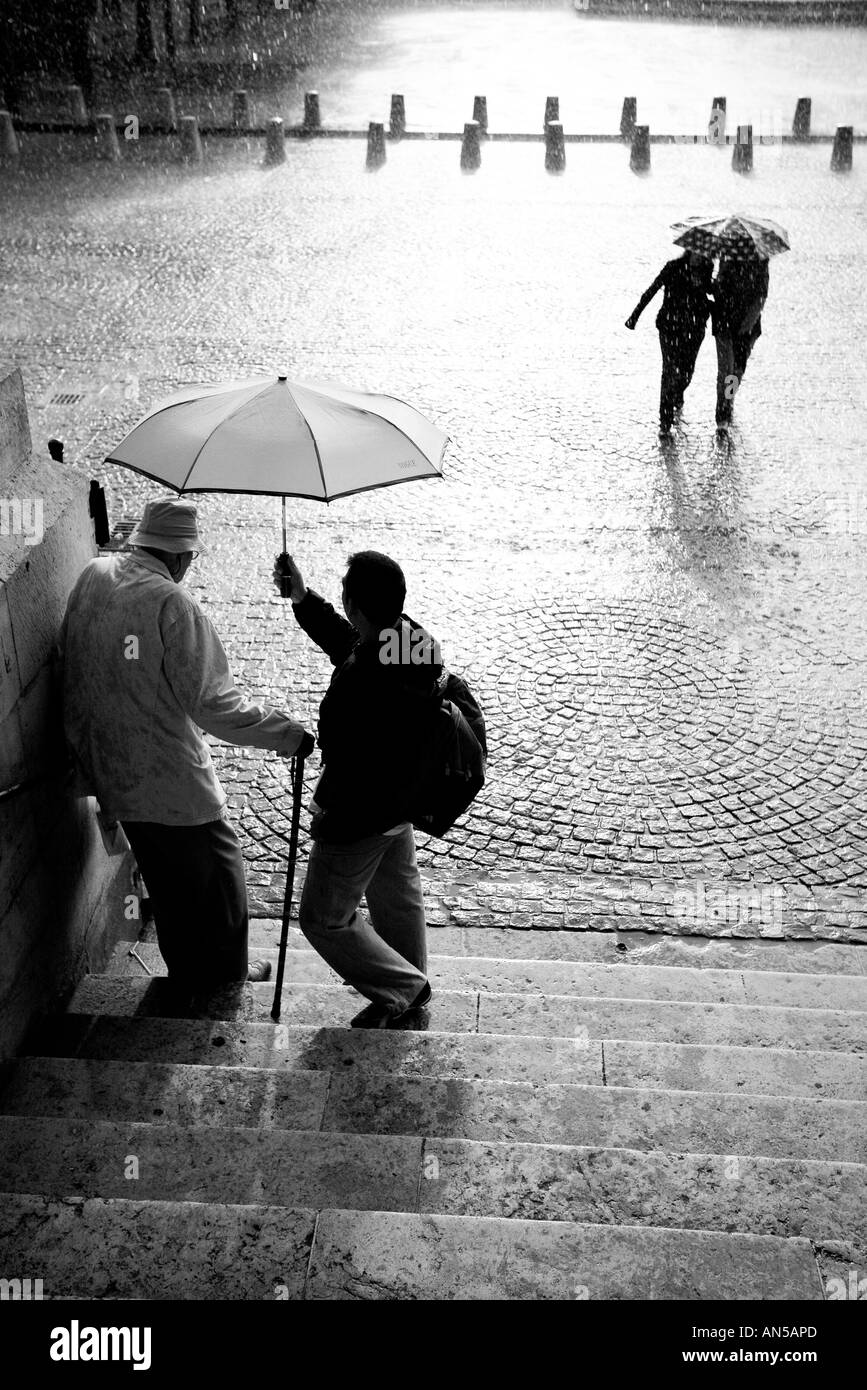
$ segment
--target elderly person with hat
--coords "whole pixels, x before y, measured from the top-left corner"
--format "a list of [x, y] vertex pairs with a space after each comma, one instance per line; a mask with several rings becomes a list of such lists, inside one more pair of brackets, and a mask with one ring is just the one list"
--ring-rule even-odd
[[237, 837], [225, 814], [226, 796], [216, 776], [203, 731], [231, 743], [268, 749], [285, 756], [312, 751], [314, 737], [285, 713], [245, 701], [235, 687], [224, 649], [213, 625], [181, 583], [196, 555], [204, 550], [193, 504], [172, 499], [148, 503], [139, 526], [129, 539], [133, 550], [91, 560], [69, 596], [61, 637], [65, 733], [78, 769], [80, 791], [97, 796], [104, 818], [121, 823], [147, 885], [172, 994], [182, 1013], [224, 985], [268, 977], [270, 966], [247, 960], [248, 912], [243, 862]]

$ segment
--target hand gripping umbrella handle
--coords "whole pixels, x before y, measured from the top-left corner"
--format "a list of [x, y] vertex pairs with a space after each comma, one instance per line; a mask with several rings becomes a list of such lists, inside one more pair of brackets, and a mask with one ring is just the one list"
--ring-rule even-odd
[[281, 997], [284, 973], [288, 933], [292, 902], [297, 855], [304, 770], [304, 757], [296, 754], [291, 761], [291, 779], [293, 798], [288, 864], [283, 906], [282, 927], [271, 1017], [275, 1022], [279, 1021], [281, 1010]]

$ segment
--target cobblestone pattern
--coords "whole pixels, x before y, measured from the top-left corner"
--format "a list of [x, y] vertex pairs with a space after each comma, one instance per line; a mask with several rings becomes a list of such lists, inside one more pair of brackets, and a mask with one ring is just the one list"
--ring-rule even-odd
[[[56, 140], [28, 137], [23, 169], [6, 175], [8, 201], [0, 248], [8, 287], [0, 322], [4, 354], [24, 367], [36, 440], [57, 433], [86, 472], [109, 476], [113, 516], [134, 515], [159, 488], [99, 461], [146, 405], [179, 384], [284, 368], [383, 388], [417, 402], [452, 434], [445, 480], [364, 495], [323, 507], [292, 503], [292, 544], [310, 582], [337, 601], [340, 572], [350, 549], [380, 547], [403, 561], [410, 585], [407, 609], [439, 635], [447, 659], [478, 689], [491, 729], [490, 781], [464, 827], [419, 853], [430, 884], [479, 875], [471, 896], [431, 890], [434, 915], [503, 911], [514, 896], [488, 886], [491, 874], [510, 870], [534, 887], [509, 913], [535, 912], [540, 887], [549, 913], [570, 927], [632, 914], [634, 880], [670, 894], [697, 893], [696, 884], [749, 884], [775, 904], [770, 920], [720, 918], [708, 895], [688, 930], [807, 933], [858, 940], [867, 885], [866, 498], [862, 450], [867, 421], [865, 371], [850, 345], [864, 340], [863, 257], [854, 249], [864, 219], [866, 172], [836, 182], [827, 171], [827, 150], [786, 148], [748, 186], [751, 209], [786, 223], [794, 251], [773, 264], [764, 335], [753, 356], [728, 443], [712, 434], [713, 350], [709, 339], [672, 444], [660, 447], [655, 431], [658, 350], [650, 311], [634, 336], [621, 323], [669, 251], [664, 227], [686, 212], [748, 196], [715, 151], [655, 149], [652, 178], [635, 180], [619, 147], [571, 149], [567, 176], [550, 179], [531, 147], [488, 147], [475, 178], [460, 177], [453, 148], [414, 145], [372, 177], [361, 168], [358, 148], [332, 143], [293, 147], [284, 167], [265, 174], [251, 144], [210, 141], [203, 170], [182, 170], [138, 149], [119, 171], [93, 167], [74, 145], [59, 163]], [[279, 506], [271, 499], [201, 498], [211, 552], [190, 578], [228, 646], [241, 685], [312, 721], [329, 674], [269, 585]], [[241, 832], [254, 899], [274, 911], [281, 897], [288, 797], [286, 765], [235, 747], [214, 748]], [[677, 911], [639, 912], [668, 931], [686, 924], [685, 896]], [[79, 389], [85, 399], [70, 407], [53, 398]]]

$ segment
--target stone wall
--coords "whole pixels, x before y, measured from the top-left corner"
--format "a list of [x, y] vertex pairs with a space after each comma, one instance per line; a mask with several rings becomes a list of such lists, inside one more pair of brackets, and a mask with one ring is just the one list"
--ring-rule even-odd
[[86, 478], [46, 459], [33, 459], [21, 372], [0, 368], [0, 1059], [13, 1054], [33, 1017], [55, 1003], [86, 970], [101, 965], [123, 920], [121, 894], [128, 889], [130, 857], [109, 858], [103, 849], [91, 799], [73, 797], [62, 736], [54, 651], [68, 593], [84, 565], [95, 553]]

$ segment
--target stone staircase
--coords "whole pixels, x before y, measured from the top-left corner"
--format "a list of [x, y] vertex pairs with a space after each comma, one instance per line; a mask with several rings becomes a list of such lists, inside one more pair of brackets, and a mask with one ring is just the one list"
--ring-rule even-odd
[[[0, 1274], [43, 1277], [45, 1296], [114, 1299], [823, 1299], [829, 1278], [867, 1272], [865, 1206], [867, 1087], [867, 949], [832, 943], [689, 939], [626, 933], [432, 929], [430, 1031], [367, 1033], [346, 1028], [361, 1002], [292, 931], [281, 1024], [270, 1021], [271, 985], [250, 986], [222, 1018], [179, 1019], [161, 1016], [163, 984], [119, 946], [107, 974], [84, 978], [64, 1015], [49, 1020], [7, 1072], [0, 1107]], [[279, 922], [254, 922], [250, 955], [276, 957]], [[139, 954], [155, 972], [163, 968], [155, 945], [140, 945]]]

